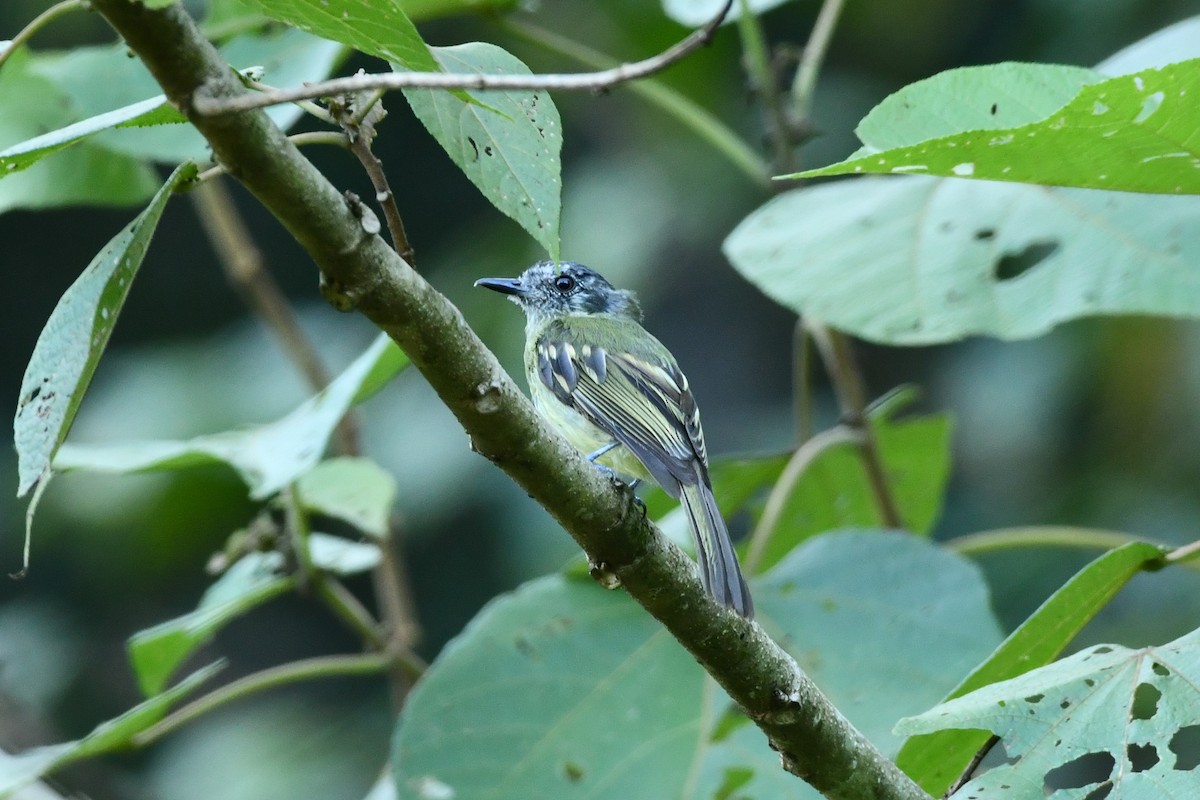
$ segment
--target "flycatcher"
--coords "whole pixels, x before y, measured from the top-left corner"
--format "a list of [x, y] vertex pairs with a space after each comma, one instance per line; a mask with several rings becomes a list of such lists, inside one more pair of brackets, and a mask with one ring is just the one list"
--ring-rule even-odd
[[527, 315], [524, 361], [533, 403], [540, 413], [589, 459], [628, 479], [652, 478], [685, 506], [697, 552], [703, 586], [715, 599], [747, 618], [753, 617], [752, 601], [711, 488], [706, 451], [697, 406], [687, 381], [670, 352], [640, 325], [641, 310], [632, 292], [616, 289], [595, 271], [578, 263], [541, 261], [516, 278], [482, 278], [474, 284], [508, 295]]

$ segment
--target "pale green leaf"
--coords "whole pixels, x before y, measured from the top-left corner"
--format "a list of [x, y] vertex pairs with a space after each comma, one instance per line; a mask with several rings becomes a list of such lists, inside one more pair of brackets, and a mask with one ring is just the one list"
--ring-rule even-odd
[[[554, 576], [533, 582], [491, 603], [441, 654], [407, 700], [395, 738], [392, 765], [400, 798], [469, 797], [478, 800], [605, 797], [712, 797], [723, 787], [740, 786], [735, 797], [817, 797], [780, 768], [762, 733], [743, 719], [692, 658], [655, 622], [620, 593], [605, 592], [590, 582]], [[1000, 641], [981, 577], [969, 562], [901, 533], [847, 532], [813, 538], [764, 576], [752, 581], [760, 622], [778, 638], [851, 721], [889, 753], [900, 743], [888, 732], [895, 719], [945, 690]]]
[[[667, 16], [682, 25], [690, 27], [699, 27], [711, 21], [725, 4], [725, 0], [662, 0], [663, 9]], [[723, 22], [730, 22], [739, 18], [744, 4], [753, 14], [757, 15], [784, 4], [789, 0], [734, 0]]]
[[[1195, 631], [1167, 645], [1133, 650], [1117, 645], [1100, 645], [1001, 683], [995, 683], [901, 721], [895, 730], [909, 735], [950, 728], [985, 729], [998, 734], [1008, 760], [966, 784], [959, 792], [964, 797], [1042, 798], [1051, 790], [1055, 799], [1076, 800], [1103, 795], [1124, 798], [1191, 797], [1200, 783], [1194, 751], [1200, 732], [1200, 631]], [[1096, 775], [1083, 786], [1077, 776], [1068, 788], [1056, 783], [1067, 765], [1098, 767]]]
[[[1165, 549], [1137, 541], [1113, 550], [1096, 559], [1073, 577], [1050, 597], [981, 664], [947, 696], [949, 700], [984, 686], [1014, 677], [1049, 663], [1060, 654], [1086, 624], [1095, 617], [1133, 576], [1162, 559]], [[897, 757], [897, 764], [933, 796], [941, 796], [967, 766], [989, 737], [985, 732], [952, 729], [908, 738]]]
[[336, 458], [324, 461], [299, 478], [296, 485], [298, 499], [306, 510], [345, 521], [361, 531], [379, 538], [386, 538], [390, 516], [397, 492], [397, 484], [394, 477], [371, 460], [363, 458]]
[[221, 668], [222, 664], [213, 664], [194, 673], [169, 690], [145, 701], [129, 711], [96, 727], [91, 733], [79, 740], [36, 748], [14, 755], [7, 754], [0, 750], [0, 800], [12, 796], [28, 784], [49, 773], [75, 761], [127, 748], [134, 736], [160, 720], [174, 703], [191, 692]]
[[338, 422], [355, 401], [366, 380], [380, 381], [383, 376], [375, 371], [380, 362], [385, 362], [398, 372], [408, 361], [394, 356], [395, 345], [385, 334], [381, 336], [325, 389], [279, 420], [250, 428], [196, 437], [186, 441], [156, 441], [87, 445], [66, 444], [60, 449], [53, 466], [59, 471], [78, 469], [114, 473], [177, 469], [205, 464], [224, 463], [235, 469], [249, 488], [251, 497], [260, 499], [268, 497], [294, 481], [318, 463]]
[[237, 560], [205, 593], [195, 610], [134, 634], [127, 643], [129, 658], [143, 693], [149, 698], [161, 692], [178, 666], [231, 620], [291, 588], [295, 579], [278, 573], [282, 560], [278, 553], [252, 552]]
[[1200, 274], [1190, 267], [1200, 259], [1200, 228], [1193, 224], [1200, 210], [1199, 199], [909, 176], [840, 182], [800, 189], [779, 195], [745, 219], [727, 238], [723, 249], [740, 274], [782, 305], [865, 339], [892, 344], [929, 344], [953, 341], [978, 333], [1014, 340], [1039, 335], [1068, 319], [1109, 314], [1152, 314], [1175, 317], [1200, 316]]
[[[469, 102], [455, 94], [440, 90], [406, 89], [404, 93], [416, 115], [461, 170], [495, 207], [515, 220], [547, 250], [552, 259], [558, 259], [561, 203], [561, 164], [562, 130], [558, 111], [547, 93], [524, 91], [477, 91], [468, 93]], [[445, 71], [456, 74], [530, 74], [526, 65], [496, 45], [478, 42], [432, 50]]]
[[23, 378], [14, 425], [19, 477], [18, 496], [22, 496], [49, 472], [52, 459], [65, 438], [117, 320], [126, 297], [144, 257], [160, 217], [173, 191], [183, 182], [196, 176], [193, 164], [178, 168], [160, 189], [147, 208], [104, 247], [61, 298], [39, 336]]
[[[806, 177], [866, 173], [933, 175], [1166, 194], [1200, 194], [1200, 109], [1192, 100], [1200, 90], [1200, 58], [1085, 86], [1072, 101], [1040, 121], [1008, 128], [996, 125], [960, 127], [952, 134], [856, 157], [825, 168], [809, 170], [790, 177]], [[912, 87], [903, 105], [905, 115], [925, 119], [936, 118], [942, 109], [961, 109], [960, 101], [941, 92], [943, 82], [935, 78]], [[996, 108], [1018, 102], [1025, 87], [1016, 87], [1011, 94], [975, 91], [969, 95], [968, 105]], [[876, 123], [876, 127], [889, 128], [890, 117]], [[936, 86], [934, 91], [916, 90]]]
[[347, 576], [363, 572], [377, 567], [381, 560], [381, 552], [378, 545], [371, 542], [356, 542], [341, 537], [320, 533], [312, 533], [308, 540], [310, 557], [314, 566], [341, 576]]

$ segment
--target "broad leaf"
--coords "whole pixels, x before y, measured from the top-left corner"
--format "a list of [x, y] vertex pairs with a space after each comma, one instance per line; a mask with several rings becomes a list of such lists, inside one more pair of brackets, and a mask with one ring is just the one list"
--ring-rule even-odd
[[[724, 252], [744, 277], [781, 304], [861, 337], [890, 344], [945, 343], [978, 333], [1013, 339], [1040, 335], [1065, 320], [1104, 314], [1151, 314], [1195, 317], [1200, 311], [1200, 288], [1189, 265], [1200, 259], [1200, 241], [1192, 221], [1200, 211], [1197, 199], [910, 176], [866, 179], [799, 189], [776, 197], [748, 217], [725, 241]], [[926, 116], [906, 116], [893, 106], [887, 116], [896, 134], [871, 116], [864, 123], [866, 135], [885, 147], [906, 145], [953, 129], [926, 126]], [[1034, 108], [995, 99], [998, 114], [1016, 113], [1004, 124], [1020, 124], [1070, 89], [1070, 74], [1060, 72], [1056, 91], [1023, 91], [1022, 98], [1042, 98]], [[1119, 70], [1145, 69], [1159, 63], [1153, 50], [1140, 42], [1119, 54]], [[958, 126], [964, 113], [974, 119], [991, 116], [991, 105], [976, 102], [938, 111]], [[1172, 55], [1200, 56], [1200, 38], [1169, 34]], [[1037, 72], [1044, 83], [1049, 73]]]
[[[1132, 543], [1111, 551], [1089, 564], [1049, 598], [961, 683], [946, 698], [951, 699], [991, 684], [1014, 677], [1051, 662], [1135, 574], [1161, 559], [1165, 551], [1156, 545]], [[989, 737], [985, 732], [952, 729], [910, 738], [903, 746], [897, 758], [897, 764], [930, 794], [939, 797], [962, 772]]]
[[16, 755], [9, 755], [0, 750], [0, 800], [11, 796], [30, 783], [55, 770], [79, 760], [127, 748], [134, 736], [160, 720], [173, 705], [220, 669], [221, 664], [213, 664], [194, 673], [169, 690], [145, 701], [129, 711], [96, 727], [91, 733], [79, 740], [32, 749]]
[[396, 347], [385, 335], [381, 336], [325, 389], [279, 420], [252, 428], [197, 437], [184, 441], [154, 441], [100, 445], [63, 445], [54, 463], [55, 470], [87, 469], [92, 471], [118, 473], [178, 469], [204, 464], [223, 463], [235, 469], [248, 486], [252, 498], [259, 499], [269, 497], [314, 467], [319, 461], [338, 422], [363, 392], [364, 382], [374, 381], [377, 386], [382, 375], [375, 370], [381, 362], [389, 364], [394, 376], [408, 361], [395, 355]]
[[[699, 27], [711, 21], [725, 4], [725, 0], [663, 0], [662, 4], [666, 15], [678, 23], [691, 27]], [[725, 22], [736, 20], [740, 15], [743, 5], [756, 15], [763, 13], [783, 4], [789, 0], [734, 0], [725, 18]]]
[[[72, 148], [33, 170], [21, 172], [38, 157], [26, 151], [25, 142], [68, 125], [80, 118], [71, 113], [69, 98], [60, 87], [35, 72], [34, 63], [23, 49], [13, 55], [0, 71], [0, 107], [17, 111], [0, 114], [0, 151], [7, 153], [0, 166], [5, 178], [0, 181], [0, 211], [85, 203], [120, 206], [143, 202], [154, 194], [161, 182], [154, 172], [134, 159], [117, 156], [89, 143]], [[136, 99], [142, 99], [158, 92], [152, 91]]]
[[339, 519], [370, 535], [380, 538], [387, 536], [389, 519], [397, 492], [396, 478], [372, 461], [364, 458], [337, 458], [324, 461], [299, 478], [296, 486], [298, 499], [307, 511]]
[[308, 0], [247, 0], [251, 5], [260, 9], [265, 15], [319, 36], [341, 42], [370, 55], [401, 64], [414, 71], [440, 71], [438, 65], [398, 0], [323, 0], [319, 3]]
[[[29, 68], [39, 76], [53, 81], [70, 99], [63, 104], [73, 109], [74, 119], [103, 115], [112, 109], [141, 102], [160, 93], [161, 89], [139, 59], [131, 58], [123, 45], [74, 48], [69, 51], [37, 54]], [[324, 79], [344, 57], [345, 48], [336, 43], [314, 37], [298, 30], [284, 29], [235, 37], [221, 46], [221, 53], [235, 69], [253, 68], [265, 74], [264, 80], [274, 85], [291, 85]], [[174, 163], [187, 159], [206, 160], [212, 156], [207, 142], [191, 125], [144, 127], [134, 127], [130, 123], [120, 129], [101, 132], [91, 141], [114, 153], [121, 153], [137, 159]], [[267, 109], [268, 116], [284, 131], [294, 125], [304, 112], [292, 103]]]
[[104, 247], [62, 297], [41, 332], [23, 378], [14, 425], [19, 477], [18, 496], [22, 496], [49, 472], [53, 457], [65, 438], [117, 320], [126, 297], [144, 257], [160, 217], [173, 191], [183, 182], [196, 176], [195, 166], [186, 165], [176, 170], [153, 198], [149, 206]]
[[[806, 178], [840, 174], [895, 173], [967, 177], [1063, 186], [1172, 194], [1200, 194], [1200, 110], [1191, 100], [1200, 89], [1200, 58], [1085, 86], [1073, 100], [1041, 121], [1014, 127], [966, 124], [953, 134], [854, 157], [834, 165], [793, 175]], [[944, 108], [959, 109], [958, 98], [946, 98], [945, 81], [935, 78], [910, 87], [903, 105], [905, 116], [945, 121]], [[1002, 92], [971, 92], [968, 103], [981, 107], [991, 103], [992, 110], [1023, 98], [1018, 86], [1010, 96]], [[863, 136], [864, 143], [874, 150], [879, 145]], [[888, 118], [876, 122], [877, 127], [888, 127]]]
[[[404, 92], [415, 114], [463, 172], [498, 209], [515, 220], [547, 250], [552, 259], [558, 259], [561, 200], [561, 163], [562, 130], [559, 115], [550, 96], [542, 92], [518, 91], [467, 92], [469, 102], [455, 94], [437, 90], [408, 89]], [[456, 74], [530, 74], [526, 65], [496, 45], [478, 42], [432, 50], [444, 71]]]
[[231, 620], [291, 588], [295, 580], [278, 572], [283, 563], [279, 554], [254, 552], [244, 556], [236, 562], [206, 591], [196, 609], [189, 613], [138, 632], [129, 639], [127, 646], [130, 660], [142, 691], [148, 697], [156, 695], [163, 690], [176, 668], [197, 649], [206, 643]]
[[1053, 797], [1071, 800], [1093, 797], [1190, 797], [1200, 783], [1200, 759], [1196, 758], [1200, 734], [1200, 630], [1163, 646], [1132, 650], [1116, 645], [1099, 645], [1012, 679], [983, 688], [898, 723], [896, 731], [912, 735], [950, 728], [987, 729], [1000, 736], [1008, 761], [971, 780], [955, 795], [963, 797]]
[[[761, 733], [732, 708], [728, 699], [666, 632], [628, 599], [584, 581], [554, 576], [533, 582], [489, 605], [441, 654], [407, 700], [397, 731], [392, 763], [400, 798], [469, 797], [481, 800], [594, 797], [650, 798], [719, 796], [720, 787], [740, 786], [736, 797], [816, 797], [779, 768]], [[915, 538], [896, 533], [848, 532], [811, 539], [753, 585], [760, 622], [797, 656], [799, 663], [857, 726], [889, 752], [900, 742], [887, 733], [894, 719], [943, 690], [1000, 639], [978, 571], [967, 562]]]
[[377, 566], [381, 560], [381, 552], [378, 545], [371, 542], [357, 542], [338, 536], [320, 533], [312, 533], [309, 537], [309, 550], [313, 565], [318, 568], [340, 576], [346, 576], [364, 572]]

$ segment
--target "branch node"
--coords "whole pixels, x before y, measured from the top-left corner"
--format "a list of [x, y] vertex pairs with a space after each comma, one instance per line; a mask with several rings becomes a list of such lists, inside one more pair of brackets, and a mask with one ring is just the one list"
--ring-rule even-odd
[[482, 414], [494, 414], [502, 408], [501, 397], [501, 383], [498, 379], [494, 378], [488, 381], [480, 382], [475, 388], [476, 397], [474, 401], [476, 410]]
[[378, 235], [382, 229], [382, 225], [373, 211], [361, 201], [358, 195], [350, 191], [345, 191], [344, 196], [348, 208], [353, 216], [358, 220], [363, 231], [369, 235]]
[[357, 305], [357, 297], [355, 292], [346, 288], [342, 283], [322, 272], [320, 278], [319, 291], [329, 304], [336, 310], [344, 313], [354, 311]]
[[619, 577], [612, 569], [608, 562], [601, 560], [593, 560], [589, 555], [589, 575], [603, 588], [610, 590], [614, 590], [620, 588], [622, 583]]

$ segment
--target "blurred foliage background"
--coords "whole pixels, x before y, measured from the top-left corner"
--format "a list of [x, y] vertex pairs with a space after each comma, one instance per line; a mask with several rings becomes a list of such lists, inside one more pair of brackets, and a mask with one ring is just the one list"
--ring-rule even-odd
[[[1200, 472], [1200, 333], [1195, 324], [1153, 319], [1100, 319], [1069, 324], [1042, 338], [1017, 344], [980, 339], [933, 348], [859, 348], [873, 396], [905, 382], [922, 387], [921, 410], [950, 410], [955, 420], [954, 473], [938, 527], [940, 538], [1034, 523], [1110, 528], [1178, 544], [1196, 538]], [[719, 253], [722, 239], [765, 195], [724, 157], [627, 88], [600, 95], [558, 94], [565, 139], [563, 253], [640, 292], [649, 327], [675, 352], [702, 402], [711, 453], [780, 453], [794, 444], [792, 317], [740, 279]], [[233, 473], [216, 468], [132, 478], [67, 475], [50, 488], [36, 524], [31, 574], [23, 582], [0, 581], [0, 746], [8, 750], [78, 736], [137, 701], [123, 643], [132, 632], [193, 608], [207, 581], [204, 562], [255, 510]], [[303, 382], [224, 277], [186, 198], [171, 204], [71, 436], [76, 441], [182, 437], [272, 419], [308, 396]], [[424, 633], [419, 650], [429, 659], [494, 595], [572, 559], [577, 549], [538, 506], [467, 446], [466, 437], [413, 370], [361, 409], [367, 453], [399, 476], [403, 555]], [[853, 126], [877, 101], [905, 84], [951, 67], [1015, 59], [1087, 65], [1200, 8], [1184, 0], [915, 0], [907, 3], [848, 3], [818, 83], [813, 114], [816, 136], [799, 153], [805, 168], [830, 163], [856, 149]], [[63, 778], [93, 797], [361, 797], [384, 762], [392, 714], [382, 681], [355, 679], [274, 692], [216, 713], [143, 754], [73, 768]], [[456, 303], [513, 374], [518, 373], [523, 322], [514, 308], [471, 288], [476, 277], [514, 274], [543, 255], [519, 227], [487, 204], [393, 94], [375, 147], [391, 177], [422, 274]], [[57, 298], [134, 209], [84, 207], [0, 214], [0, 256], [9, 279], [0, 301], [5, 330], [0, 393], [15, 405], [24, 365]], [[231, 625], [208, 650], [230, 659], [229, 678], [288, 659], [353, 648], [355, 642], [314, 602], [284, 598]], [[335, 373], [367, 344], [374, 332], [364, 320], [335, 313], [316, 292], [316, 271], [303, 252], [256, 203], [233, 187], [257, 244]], [[621, 0], [596, 5], [545, 0], [513, 15], [627, 61], [658, 51], [685, 33], [653, 4]], [[1168, 640], [1193, 627], [1200, 601], [1195, 572], [1138, 577], [1083, 635], [1079, 645], [1107, 639], [1135, 646]], [[726, 26], [714, 43], [660, 78], [759, 144], [765, 138], [756, 104], [747, 91], [736, 31]], [[997, 614], [1013, 627], [1093, 554], [1041, 550], [984, 557]], [[536, 46], [504, 19], [480, 15], [421, 25], [430, 44], [494, 40], [538, 71], [574, 71], [580, 65]], [[36, 50], [112, 41], [100, 17], [75, 13], [36, 38]], [[774, 45], [803, 44], [819, 4], [805, 0], [766, 13], [764, 23]], [[337, 186], [370, 196], [370, 184], [354, 159], [338, 149], [306, 150]], [[24, 504], [0, 493], [5, 571], [18, 569]], [[0, 3], [0, 38], [8, 38], [47, 5], [39, 0]], [[818, 427], [834, 422], [834, 404], [818, 374]], [[0, 476], [15, 488], [15, 458], [0, 455]], [[356, 58], [340, 71], [380, 67]], [[369, 600], [366, 579], [352, 586]]]

